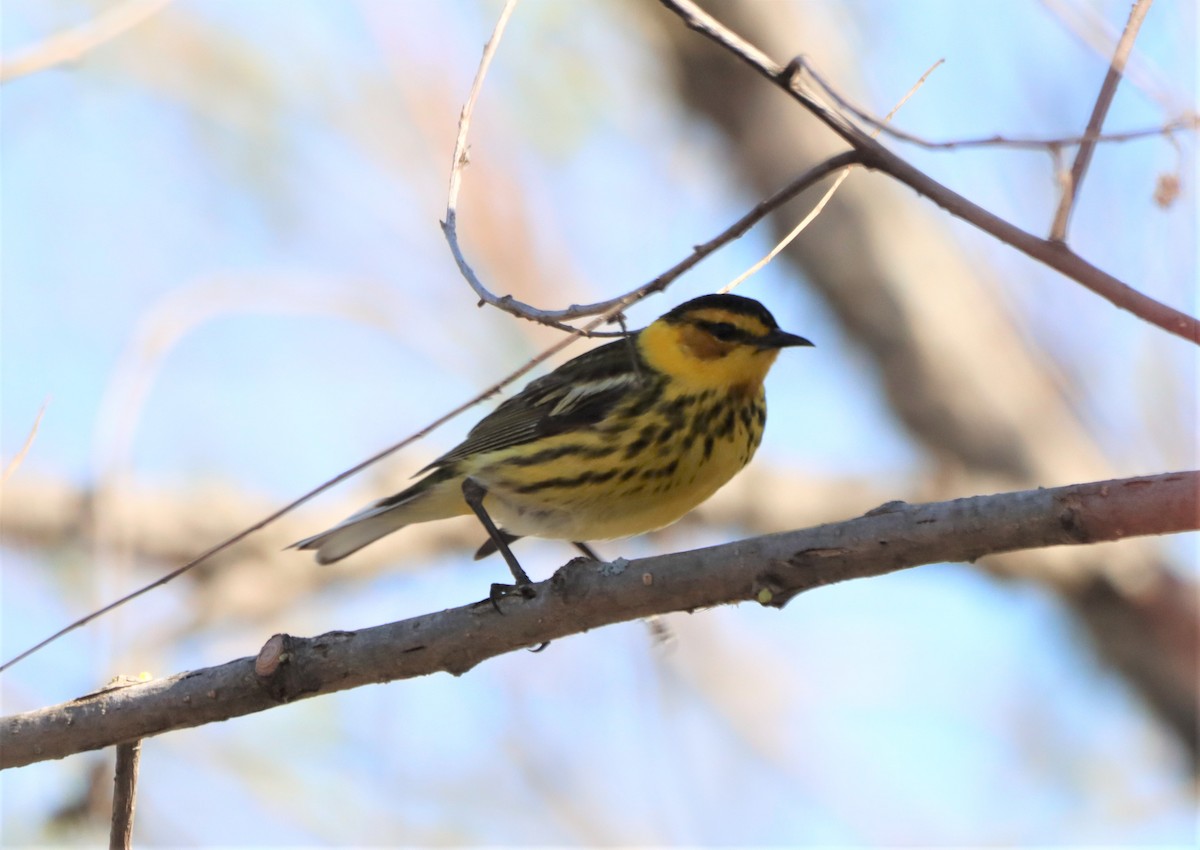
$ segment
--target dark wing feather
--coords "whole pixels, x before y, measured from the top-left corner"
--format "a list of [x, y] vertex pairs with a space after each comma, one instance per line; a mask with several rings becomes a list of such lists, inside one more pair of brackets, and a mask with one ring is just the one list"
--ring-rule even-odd
[[501, 404], [491, 413], [474, 426], [462, 443], [436, 460], [423, 470], [445, 466], [473, 455], [507, 448], [556, 434], [589, 427], [600, 421], [643, 380], [652, 380], [651, 374], [640, 356], [634, 339], [621, 339], [597, 348], [567, 362], [554, 371], [531, 382], [519, 393]]

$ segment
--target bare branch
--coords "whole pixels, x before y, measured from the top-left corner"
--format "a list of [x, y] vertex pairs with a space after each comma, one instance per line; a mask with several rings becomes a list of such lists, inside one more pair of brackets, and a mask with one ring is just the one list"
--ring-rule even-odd
[[865, 167], [885, 173], [930, 199], [945, 210], [1072, 279], [1119, 307], [1175, 335], [1200, 345], [1200, 320], [1149, 297], [1086, 261], [1059, 241], [1039, 238], [1011, 224], [934, 180], [868, 136], [842, 115], [824, 107], [804, 87], [803, 75], [798, 74], [798, 61], [782, 66], [689, 0], [659, 0], [662, 4], [678, 15], [688, 27], [719, 44], [803, 105], [806, 109], [857, 151]]
[[[854, 513], [887, 497], [927, 502], [973, 494], [1111, 478], [1131, 472], [1115, 468], [1074, 401], [1078, 388], [1048, 365], [1054, 358], [1033, 346], [1025, 331], [1017, 327], [1000, 283], [972, 253], [943, 232], [951, 220], [903, 189], [876, 179], [845, 185], [840, 204], [827, 211], [822, 227], [788, 253], [797, 273], [821, 295], [878, 372], [881, 393], [899, 421], [922, 446], [930, 478], [903, 492], [861, 503]], [[1185, 623], [1171, 633], [1200, 635], [1196, 590], [1156, 541], [1147, 538], [1109, 546], [1041, 549], [984, 559], [978, 566], [1048, 585], [1062, 601], [1101, 663], [1111, 665], [1192, 755], [1197, 751], [1196, 641], [1169, 637], [1163, 623]], [[774, 188], [779, 170], [828, 156], [831, 140], [813, 129], [806, 109], [785, 110], [759, 76], [738, 72], [732, 56], [681, 26], [673, 14], [658, 17], [683, 104], [721, 133], [732, 151], [727, 165], [748, 188], [762, 194]], [[791, 55], [798, 35], [815, 40], [834, 54], [855, 48], [837, 41], [847, 35], [808, 7], [713, 0], [725, 23], [774, 55]], [[788, 231], [790, 219], [777, 215], [770, 227], [775, 239]], [[779, 517], [768, 530], [789, 527], [787, 512], [762, 514]], [[854, 515], [845, 511], [810, 523]]]
[[0, 477], [0, 485], [4, 484], [20, 466], [35, 441], [41, 422], [49, 402], [48, 397], [40, 407], [23, 445], [5, 467]]
[[[1013, 138], [1000, 135], [935, 142], [897, 129], [885, 126], [884, 132], [898, 139], [932, 150], [949, 150], [982, 147], [1007, 147], [1021, 149], [1053, 151], [1057, 149], [1079, 145], [1089, 140], [1096, 143], [1115, 144], [1162, 136], [1167, 137], [1178, 131], [1193, 131], [1200, 128], [1200, 116], [1187, 114], [1175, 118], [1159, 126], [1090, 136], [1085, 135], [1048, 138]], [[864, 121], [873, 125], [877, 119], [860, 115]]]
[[77, 61], [85, 55], [143, 22], [165, 8], [172, 0], [130, 0], [103, 12], [87, 23], [50, 37], [39, 43], [19, 51], [11, 58], [0, 62], [0, 83], [67, 63]]
[[[479, 298], [479, 307], [488, 304], [522, 318], [527, 318], [577, 335], [580, 331], [533, 307], [508, 296], [498, 297], [484, 285], [466, 259], [457, 239], [457, 205], [464, 171], [469, 162], [468, 134], [475, 107], [485, 79], [508, 22], [517, 4], [517, 0], [507, 0], [490, 37], [485, 46], [470, 90], [461, 112], [453, 151], [445, 217], [441, 225], [453, 256], [462, 275]], [[593, 315], [604, 310], [593, 310], [577, 315]]]
[[540, 353], [506, 378], [453, 409], [418, 431], [337, 475], [239, 532], [212, 546], [191, 560], [154, 581], [96, 610], [64, 627], [32, 647], [0, 665], [0, 673], [63, 636], [155, 588], [163, 585], [228, 549], [329, 489], [386, 457], [422, 438], [434, 430], [497, 392], [573, 342], [577, 337], [567, 337]]
[[[564, 338], [544, 350], [507, 376], [407, 437], [337, 475], [239, 532], [217, 543], [186, 563], [156, 580], [73, 622], [23, 652], [0, 665], [0, 673], [63, 636], [155, 588], [167, 583], [233, 546], [319, 495], [383, 459], [415, 442], [477, 404], [487, 399], [578, 340], [578, 335]], [[724, 245], [744, 234], [757, 222], [819, 180], [859, 160], [857, 152], [848, 151], [814, 167], [764, 201], [712, 240], [695, 247], [690, 255], [654, 279], [623, 296], [603, 303], [611, 305], [604, 313], [576, 332], [583, 335], [616, 316], [621, 310], [652, 293], [657, 292]]]
[[518, 317], [554, 327], [576, 335], [591, 335], [598, 322], [581, 329], [564, 323], [569, 320], [598, 315], [609, 319], [652, 293], [660, 291], [703, 259], [738, 238], [771, 212], [829, 174], [842, 169], [857, 161], [857, 157], [842, 155], [831, 159], [810, 170], [769, 198], [713, 240], [696, 247], [689, 257], [653, 280], [621, 295], [603, 301], [555, 310], [540, 309], [507, 295], [498, 297], [482, 283], [466, 259], [458, 240], [457, 227], [457, 203], [464, 169], [469, 162], [467, 138], [470, 123], [482, 84], [516, 2], [510, 0], [505, 6], [486, 45], [470, 91], [461, 114], [454, 150], [445, 219], [441, 226], [453, 256], [462, 274], [478, 297], [480, 306], [487, 304]]
[[917, 505], [891, 503], [853, 520], [664, 556], [605, 564], [578, 558], [538, 585], [535, 599], [506, 601], [501, 615], [486, 601], [369, 629], [304, 638], [276, 634], [257, 656], [142, 684], [111, 688], [67, 703], [0, 719], [0, 768], [19, 766], [269, 709], [279, 704], [363, 685], [444, 672], [460, 675], [487, 658], [610, 624], [670, 612], [748, 601], [780, 608], [798, 593], [832, 583], [879, 575], [922, 564], [972, 560], [994, 553], [1037, 547], [1085, 544], [1142, 535], [1175, 533], [1200, 528], [1197, 500], [1200, 472], [1182, 472]]
[[[516, 316], [557, 327], [559, 321], [600, 314], [603, 322], [651, 294], [662, 291], [677, 279], [724, 246], [738, 239], [771, 213], [829, 175], [860, 162], [859, 152], [851, 150], [834, 156], [810, 169], [757, 205], [717, 236], [694, 247], [692, 253], [666, 271], [647, 282], [617, 297], [587, 305], [575, 305], [559, 310], [540, 310], [508, 296], [498, 297], [492, 295], [486, 302]], [[450, 222], [443, 222], [442, 227], [457, 259], [462, 254], [457, 245], [457, 237]], [[582, 328], [565, 328], [576, 334], [586, 335], [602, 322], [594, 322]]]
[[1097, 138], [1116, 92], [1141, 25], [1150, 7], [1152, 0], [1136, 0], [1131, 10], [1129, 19], [1118, 43], [1085, 131], [1084, 140], [1080, 145], [1070, 173], [1064, 177], [1062, 196], [1051, 227], [1050, 239], [1059, 242], [1065, 241], [1068, 222], [1085, 175], [1095, 149]]
[[[721, 287], [720, 293], [730, 292], [773, 260], [791, 244], [822, 212], [844, 182], [848, 178], [853, 166], [849, 166], [840, 171], [832, 184], [817, 202], [795, 227], [784, 236], [767, 254], [730, 282]], [[889, 121], [927, 80], [934, 70], [943, 63], [941, 59], [926, 71], [886, 116], [885, 121]], [[875, 136], [880, 131], [876, 129]]]
[[128, 850], [132, 845], [132, 835], [141, 747], [141, 740], [136, 740], [119, 744], [116, 748], [116, 760], [112, 817], [110, 833], [110, 850]]
[[805, 57], [797, 57], [797, 64], [840, 108], [853, 115], [865, 124], [893, 138], [930, 150], [950, 150], [981, 147], [1003, 147], [1054, 152], [1062, 148], [1079, 145], [1089, 140], [1098, 143], [1120, 143], [1160, 136], [1170, 136], [1174, 131], [1200, 129], [1200, 116], [1190, 112], [1175, 118], [1159, 126], [1115, 133], [1047, 138], [1013, 138], [1000, 135], [936, 142], [900, 129], [891, 124], [889, 118], [879, 119], [855, 105], [837, 91], [813, 66]]
[[[1103, 17], [1104, 6], [1077, 0], [1039, 0], [1039, 3], [1052, 18], [1084, 46], [1105, 61], [1109, 61], [1115, 51], [1120, 35], [1108, 20]], [[1181, 111], [1180, 104], [1189, 100], [1178, 88], [1179, 80], [1172, 80], [1142, 54], [1133, 54], [1123, 72], [1126, 83], [1134, 86], [1148, 99], [1157, 103], [1165, 113]]]

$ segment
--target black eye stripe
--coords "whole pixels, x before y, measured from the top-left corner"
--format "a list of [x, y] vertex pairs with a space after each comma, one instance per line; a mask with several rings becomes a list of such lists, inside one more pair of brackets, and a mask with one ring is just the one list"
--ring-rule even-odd
[[729, 322], [717, 322], [706, 320], [696, 320], [695, 325], [721, 341], [755, 345], [759, 338]]

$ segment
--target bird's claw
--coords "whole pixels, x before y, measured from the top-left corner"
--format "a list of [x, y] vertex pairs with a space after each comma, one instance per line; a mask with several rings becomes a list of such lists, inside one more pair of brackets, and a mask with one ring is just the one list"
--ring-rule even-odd
[[493, 607], [500, 614], [504, 613], [499, 604], [500, 600], [506, 597], [517, 595], [525, 599], [534, 599], [537, 594], [531, 582], [516, 584], [493, 583], [490, 588], [489, 597]]

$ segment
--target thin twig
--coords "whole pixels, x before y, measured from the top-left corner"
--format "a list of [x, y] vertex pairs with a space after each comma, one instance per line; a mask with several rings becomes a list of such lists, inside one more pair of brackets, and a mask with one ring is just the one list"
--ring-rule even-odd
[[805, 57], [798, 57], [797, 64], [840, 108], [852, 114], [865, 124], [893, 138], [930, 150], [950, 150], [981, 147], [1007, 147], [1021, 149], [1051, 151], [1079, 145], [1090, 139], [1097, 143], [1120, 143], [1160, 136], [1170, 136], [1174, 131], [1200, 129], [1200, 117], [1194, 113], [1187, 113], [1156, 127], [1092, 136], [1085, 135], [1049, 138], [1014, 138], [998, 135], [936, 142], [898, 128], [890, 124], [888, 118], [880, 119], [853, 104], [820, 75]]
[[63, 64], [76, 61], [83, 56], [143, 22], [166, 7], [172, 0], [129, 0], [98, 15], [87, 23], [54, 35], [39, 43], [18, 51], [10, 59], [0, 60], [0, 83]]
[[139, 765], [142, 742], [140, 739], [130, 742], [119, 743], [116, 748], [116, 760], [112, 814], [109, 850], [128, 850], [132, 845], [132, 836]]
[[[0, 665], [0, 673], [63, 636], [157, 587], [162, 586], [238, 543], [319, 495], [383, 459], [415, 442], [501, 390], [578, 340], [579, 334], [563, 338], [535, 356], [513, 372], [414, 433], [328, 480], [250, 526], [211, 547], [190, 561], [150, 583], [78, 619], [23, 652]], [[652, 293], [659, 291], [721, 247], [745, 234], [753, 225], [824, 177], [859, 160], [858, 151], [846, 151], [814, 167], [762, 202], [716, 237], [694, 248], [691, 254], [657, 277], [624, 295], [610, 300], [608, 309], [579, 330], [585, 335], [616, 316], [630, 305]]]
[[754, 209], [715, 239], [695, 248], [692, 255], [655, 279], [623, 294], [603, 301], [555, 310], [540, 309], [508, 295], [498, 296], [484, 285], [467, 261], [459, 243], [457, 231], [457, 205], [464, 170], [469, 162], [467, 141], [470, 124], [482, 85], [517, 0], [509, 0], [503, 8], [492, 34], [485, 46], [473, 83], [460, 115], [453, 155], [445, 219], [440, 225], [460, 271], [479, 299], [481, 305], [486, 304], [518, 317], [554, 327], [579, 336], [602, 335], [594, 333], [597, 323], [576, 327], [564, 322], [589, 316], [614, 316], [652, 293], [660, 291], [707, 256], [740, 236], [770, 212], [827, 175], [848, 165], [854, 158], [843, 160], [837, 157], [810, 170]]
[[425, 427], [328, 480], [250, 526], [211, 547], [180, 567], [69, 624], [40, 642], [0, 665], [1, 672], [72, 631], [172, 580], [205, 562], [217, 554], [228, 549], [329, 489], [416, 441], [497, 392], [570, 344], [577, 337], [567, 337], [534, 357], [507, 377], [438, 418]]
[[567, 324], [563, 320], [604, 313], [612, 309], [622, 299], [615, 299], [591, 305], [574, 305], [564, 311], [545, 311], [509, 296], [497, 296], [484, 284], [467, 261], [459, 243], [457, 233], [457, 205], [464, 172], [469, 162], [468, 134], [475, 107], [490, 66], [518, 0], [507, 0], [498, 18], [492, 33], [485, 45], [467, 98], [460, 113], [451, 166], [445, 217], [441, 226], [459, 270], [479, 299], [479, 306], [490, 305], [513, 315], [553, 327], [577, 335], [588, 335], [585, 331]]
[[[1178, 131], [1193, 131], [1200, 128], [1200, 116], [1188, 114], [1173, 119], [1159, 126], [1105, 134], [1089, 137], [1085, 135], [1050, 138], [1013, 138], [1000, 135], [935, 142], [895, 128], [885, 127], [884, 132], [897, 139], [931, 150], [951, 150], [984, 147], [1003, 147], [1032, 150], [1049, 150], [1080, 145], [1089, 139], [1095, 143], [1114, 144], [1170, 135]], [[877, 119], [855, 112], [856, 116], [873, 125]]]
[[1086, 128], [1083, 141], [1080, 145], [1070, 173], [1064, 177], [1062, 195], [1050, 229], [1050, 240], [1057, 242], [1065, 242], [1069, 219], [1095, 149], [1097, 138], [1114, 97], [1143, 21], [1153, 0], [1136, 0], [1131, 10], [1127, 24], [1118, 43]]
[[[1084, 46], [1104, 61], [1109, 61], [1114, 52], [1120, 35], [1102, 13], [1105, 5], [1083, 0], [1039, 0], [1040, 4], [1053, 19]], [[1125, 83], [1136, 87], [1146, 98], [1159, 104], [1163, 112], [1169, 114], [1183, 111], [1181, 104], [1190, 100], [1178, 90], [1179, 80], [1172, 80], [1143, 53], [1132, 55], [1124, 73]], [[1188, 21], [1183, 6], [1179, 6], [1181, 23]]]
[[720, 288], [718, 292], [722, 294], [731, 292], [777, 257], [784, 250], [818, 217], [841, 186], [849, 176], [854, 166], [847, 166], [838, 173], [834, 181], [795, 227], [778, 242], [762, 257], [735, 278]]
[[[836, 155], [812, 168], [757, 205], [727, 229], [709, 241], [695, 246], [691, 254], [655, 278], [617, 297], [587, 305], [574, 305], [562, 310], [541, 310], [507, 296], [488, 302], [504, 311], [523, 318], [557, 327], [559, 320], [599, 314], [610, 318], [651, 294], [661, 291], [685, 273], [721, 248], [741, 237], [765, 217], [829, 175], [861, 161], [858, 152], [852, 150]], [[442, 226], [457, 260], [461, 256], [451, 224], [444, 222]], [[581, 328], [567, 328], [577, 335], [588, 336], [600, 323], [593, 322]]]
[[[468, 134], [475, 107], [488, 71], [518, 0], [506, 0], [492, 33], [485, 45], [467, 98], [460, 113], [451, 166], [445, 217], [441, 224], [453, 256], [463, 276], [479, 298], [479, 306], [487, 304], [523, 318], [527, 318], [577, 335], [580, 330], [564, 324], [556, 317], [508, 296], [498, 297], [484, 285], [466, 259], [457, 239], [457, 205], [464, 172], [469, 162]], [[597, 310], [584, 310], [566, 318], [596, 314]]]
[[795, 72], [798, 65], [782, 66], [689, 0], [659, 0], [662, 4], [677, 14], [687, 26], [724, 47], [772, 83], [782, 89], [856, 150], [864, 166], [885, 173], [927, 197], [947, 211], [1082, 285], [1124, 310], [1175, 335], [1200, 345], [1200, 321], [1138, 291], [1077, 255], [1063, 243], [1034, 236], [942, 185], [868, 136], [843, 116], [824, 107], [805, 91]]
[[[721, 288], [718, 292], [725, 293], [730, 292], [770, 262], [791, 244], [820, 214], [848, 177], [855, 166], [847, 167], [840, 172], [833, 183], [800, 222], [763, 257], [732, 281]], [[934, 70], [945, 61], [939, 58], [918, 80], [889, 112], [883, 121], [890, 121], [899, 110], [925, 83]], [[871, 136], [876, 137], [881, 130], [877, 128]]]
[[49, 402], [48, 397], [41, 405], [24, 443], [21, 448], [6, 466], [0, 477], [0, 484], [6, 482], [13, 473], [18, 469], [34, 443], [40, 424]]

